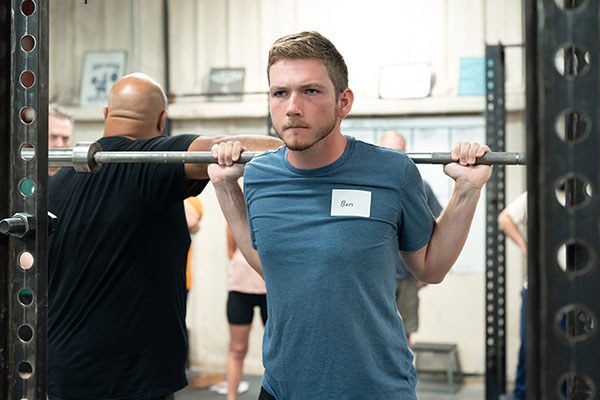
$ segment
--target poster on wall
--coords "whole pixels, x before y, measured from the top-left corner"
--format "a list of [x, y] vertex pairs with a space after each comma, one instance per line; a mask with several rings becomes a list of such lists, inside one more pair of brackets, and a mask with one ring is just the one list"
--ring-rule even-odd
[[243, 100], [242, 95], [244, 88], [245, 68], [211, 68], [208, 78], [208, 90], [210, 94], [208, 98], [209, 101], [217, 101], [238, 102]]
[[84, 54], [82, 66], [82, 75], [80, 91], [80, 107], [89, 107], [102, 106], [106, 105], [110, 89], [116, 80], [123, 76], [125, 72], [127, 52], [120, 50], [111, 51], [89, 51]]

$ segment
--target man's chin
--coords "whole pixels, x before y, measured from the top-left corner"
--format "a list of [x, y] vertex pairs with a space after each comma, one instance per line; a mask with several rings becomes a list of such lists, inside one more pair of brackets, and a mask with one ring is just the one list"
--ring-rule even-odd
[[[283, 134], [277, 133], [280, 139], [282, 139], [284, 143], [288, 149], [294, 151], [298, 151], [298, 152], [307, 150], [313, 147], [317, 143], [329, 135], [330, 131], [329, 129], [325, 135], [318, 135], [319, 132], [311, 134], [303, 133], [305, 134], [297, 134], [285, 131]], [[311, 141], [310, 139], [314, 139]]]
[[313, 146], [311, 145], [302, 146], [298, 145], [293, 145], [295, 146], [287, 146], [288, 149], [294, 151], [302, 151], [310, 149]]
[[285, 145], [289, 150], [296, 151], [302, 151], [307, 149], [311, 147], [313, 145], [309, 143], [303, 143], [299, 141], [297, 136], [295, 135], [289, 135], [289, 136], [285, 134], [283, 135], [278, 134], [279, 138], [282, 139]]
[[296, 151], [298, 152], [306, 150], [310, 148], [315, 144], [313, 143], [306, 143], [288, 142], [284, 141], [284, 142], [289, 150]]

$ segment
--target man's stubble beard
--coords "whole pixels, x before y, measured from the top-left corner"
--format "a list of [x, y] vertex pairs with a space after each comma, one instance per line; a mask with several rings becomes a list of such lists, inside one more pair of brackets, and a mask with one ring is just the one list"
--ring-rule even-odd
[[327, 137], [334, 129], [338, 119], [334, 117], [331, 123], [317, 130], [317, 138], [314, 142], [305, 144], [301, 143], [296, 145], [291, 145], [287, 143], [283, 135], [275, 129], [277, 136], [282, 140], [283, 140], [286, 146], [289, 150], [296, 151], [300, 152], [301, 151], [307, 150], [311, 148], [319, 142]]

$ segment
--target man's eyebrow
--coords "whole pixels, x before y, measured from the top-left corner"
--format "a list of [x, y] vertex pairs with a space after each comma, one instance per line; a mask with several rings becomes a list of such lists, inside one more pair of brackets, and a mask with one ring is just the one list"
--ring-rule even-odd
[[287, 88], [282, 86], [271, 86], [269, 89], [270, 92], [274, 92], [284, 90], [288, 89]]
[[311, 87], [312, 88], [316, 87], [319, 88], [323, 88], [326, 86], [318, 82], [308, 82], [310, 83], [306, 83], [302, 85], [301, 84], [301, 88], [307, 88]]
[[[321, 83], [317, 82], [310, 82], [300, 85], [301, 90], [302, 89], [311, 88], [323, 88], [326, 86]], [[269, 89], [270, 92], [275, 92], [283, 90], [289, 90], [289, 88], [285, 86], [271, 86]]]

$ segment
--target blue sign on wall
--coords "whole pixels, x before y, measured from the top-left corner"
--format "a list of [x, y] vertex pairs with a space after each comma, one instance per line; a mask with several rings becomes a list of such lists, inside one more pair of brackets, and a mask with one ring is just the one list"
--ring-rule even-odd
[[485, 66], [483, 57], [472, 57], [468, 58], [461, 58], [460, 69], [460, 78], [458, 94], [467, 96], [484, 95], [485, 93]]

